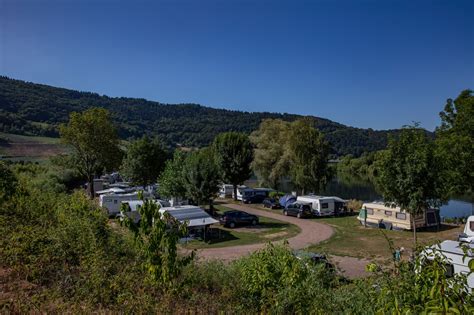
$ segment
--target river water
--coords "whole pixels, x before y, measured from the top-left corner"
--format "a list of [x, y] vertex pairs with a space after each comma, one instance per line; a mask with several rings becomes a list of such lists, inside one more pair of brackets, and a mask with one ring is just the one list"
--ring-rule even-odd
[[[357, 199], [367, 202], [369, 201], [382, 200], [382, 196], [376, 189], [374, 185], [370, 180], [348, 174], [339, 175], [329, 182], [325, 189], [317, 193], [318, 195], [337, 196], [346, 199]], [[474, 215], [474, 196], [457, 196], [452, 198], [449, 202], [441, 207], [440, 212], [441, 217], [449, 218], [460, 217], [465, 217], [470, 215]], [[294, 189], [292, 183], [287, 180], [280, 185], [279, 190], [290, 194]], [[254, 179], [246, 182], [246, 185], [251, 186], [255, 186], [258, 180]]]

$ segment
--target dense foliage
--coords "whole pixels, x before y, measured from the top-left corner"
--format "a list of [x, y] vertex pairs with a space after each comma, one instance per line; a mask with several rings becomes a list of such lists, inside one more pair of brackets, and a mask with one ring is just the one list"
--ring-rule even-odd
[[474, 95], [472, 90], [465, 90], [454, 100], [448, 99], [443, 112], [440, 113], [442, 124], [437, 130], [436, 134], [438, 151], [446, 165], [446, 168], [450, 169], [449, 176], [450, 187], [453, 193], [463, 193], [467, 191], [474, 192]]
[[[194, 104], [171, 105], [134, 98], [113, 98], [92, 93], [59, 88], [0, 77], [0, 132], [58, 137], [59, 124], [67, 122], [70, 112], [83, 111], [91, 107], [101, 107], [109, 110], [117, 124], [119, 136], [123, 138], [139, 138], [146, 134], [153, 136], [158, 135], [169, 145], [181, 145], [191, 147], [203, 147], [209, 145], [217, 134], [228, 131], [235, 131], [249, 134], [258, 128], [262, 120], [270, 118], [291, 121], [303, 118], [299, 115], [271, 113], [253, 113], [210, 108]], [[308, 117], [317, 129], [324, 133], [328, 141], [332, 144], [333, 154], [358, 156], [364, 152], [379, 150], [385, 148], [388, 134], [396, 133], [396, 130], [380, 131], [348, 127], [319, 117]]]
[[111, 171], [117, 169], [121, 162], [122, 158], [122, 153], [119, 147], [119, 141], [115, 128], [110, 119], [109, 113], [106, 109], [94, 107], [79, 113], [73, 111], [67, 124], [61, 124], [60, 129], [61, 140], [65, 143], [71, 146], [73, 150], [71, 156], [75, 168], [88, 182], [91, 198], [94, 198], [94, 189], [93, 180], [96, 176], [100, 176], [106, 171]]
[[[435, 153], [435, 149], [434, 142], [426, 136], [424, 132], [415, 126], [405, 128], [398, 138], [391, 139], [387, 149], [381, 156], [379, 174], [377, 181], [381, 190], [386, 203], [392, 203], [411, 214], [412, 225], [415, 226], [415, 216], [422, 213], [429, 208], [438, 208], [446, 198], [446, 194], [444, 176], [444, 172], [440, 159]], [[416, 243], [416, 228], [413, 228], [415, 245]]]
[[165, 163], [168, 157], [168, 153], [159, 139], [157, 138], [150, 139], [149, 137], [145, 136], [144, 137], [129, 144], [127, 148], [126, 152], [120, 171], [121, 176], [135, 184], [141, 185], [144, 187], [150, 184], [155, 183], [165, 167]]
[[237, 185], [243, 184], [244, 181], [250, 178], [252, 172], [251, 169], [251, 164], [253, 160], [253, 149], [250, 141], [247, 135], [241, 133], [231, 132], [219, 134], [214, 140], [212, 148], [214, 152], [217, 164], [223, 181], [233, 185], [234, 197], [237, 201]]

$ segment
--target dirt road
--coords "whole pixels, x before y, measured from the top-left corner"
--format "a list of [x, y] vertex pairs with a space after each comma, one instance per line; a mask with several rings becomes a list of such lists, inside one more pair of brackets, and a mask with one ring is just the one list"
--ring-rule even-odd
[[[262, 216], [290, 223], [296, 225], [301, 229], [301, 233], [289, 239], [288, 240], [290, 247], [294, 249], [301, 249], [313, 244], [315, 244], [325, 240], [331, 237], [333, 233], [333, 229], [327, 225], [310, 220], [300, 219], [293, 217], [282, 216], [280, 211], [276, 210], [275, 213], [267, 211], [259, 210], [249, 206], [233, 204], [226, 204], [222, 206], [232, 209], [244, 211], [255, 215]], [[202, 259], [217, 259], [227, 261], [233, 260], [265, 247], [265, 243], [258, 244], [242, 245], [230, 247], [203, 249], [197, 250], [198, 257]], [[276, 243], [281, 242], [283, 241], [276, 241]]]

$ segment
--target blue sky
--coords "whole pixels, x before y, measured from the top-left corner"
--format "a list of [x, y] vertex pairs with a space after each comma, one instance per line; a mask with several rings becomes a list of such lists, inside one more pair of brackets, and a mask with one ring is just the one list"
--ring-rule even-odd
[[160, 1], [0, 0], [0, 74], [24, 80], [114, 96], [140, 97], [167, 103], [193, 102], [212, 107], [254, 111], [286, 112], [319, 116], [349, 125], [379, 129], [397, 128], [416, 120], [431, 131], [439, 122], [438, 114], [448, 97], [455, 97], [461, 90], [474, 87], [474, 1], [204, 1]]

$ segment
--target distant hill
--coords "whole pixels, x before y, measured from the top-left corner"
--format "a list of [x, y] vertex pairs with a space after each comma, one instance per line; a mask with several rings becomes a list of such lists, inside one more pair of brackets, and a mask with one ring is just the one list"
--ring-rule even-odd
[[[167, 104], [134, 98], [114, 98], [94, 93], [78, 91], [21, 81], [0, 76], [0, 132], [28, 135], [58, 137], [58, 125], [67, 121], [71, 111], [81, 111], [91, 107], [103, 107], [109, 109], [112, 113], [120, 135], [124, 139], [140, 137], [144, 134], [158, 135], [170, 145], [177, 145], [191, 147], [200, 147], [208, 145], [218, 133], [229, 131], [237, 131], [249, 133], [258, 128], [261, 121], [267, 118], [278, 118], [289, 122], [303, 117], [299, 115], [262, 112], [245, 112], [211, 108], [195, 104]], [[335, 155], [351, 154], [357, 156], [363, 153], [385, 148], [388, 134], [397, 133], [398, 130], [377, 131], [346, 126], [323, 118], [310, 116], [316, 128], [323, 132], [332, 145]]]

